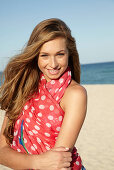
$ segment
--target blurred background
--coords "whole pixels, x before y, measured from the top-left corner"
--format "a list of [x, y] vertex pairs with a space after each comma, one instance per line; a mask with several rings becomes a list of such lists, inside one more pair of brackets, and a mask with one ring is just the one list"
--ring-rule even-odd
[[[114, 83], [114, 77], [112, 73], [114, 73], [114, 47], [114, 1], [112, 0], [60, 0], [56, 1], [52, 0], [44, 0], [46, 1], [38, 0], [18, 0], [20, 1], [12, 0], [11, 1], [5, 0], [0, 0], [0, 61], [0, 71], [2, 72], [10, 58], [16, 54], [20, 53], [21, 49], [25, 47], [31, 33], [34, 27], [40, 22], [45, 19], [52, 18], [59, 18], [63, 20], [70, 28], [74, 37], [75, 37], [78, 51], [79, 53], [82, 70], [81, 77], [81, 84], [101, 84]], [[89, 65], [92, 63], [99, 63], [101, 64]], [[112, 63], [106, 63], [110, 61]]]

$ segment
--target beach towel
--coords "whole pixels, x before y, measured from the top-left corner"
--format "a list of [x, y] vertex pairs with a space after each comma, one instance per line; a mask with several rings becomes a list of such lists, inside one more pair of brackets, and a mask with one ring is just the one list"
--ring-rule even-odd
[[[58, 79], [52, 80], [48, 82], [46, 80], [43, 74], [41, 72], [39, 85], [37, 94], [36, 92], [31, 99], [27, 101], [23, 108], [21, 113], [16, 121], [14, 129], [14, 136], [13, 141], [10, 147], [19, 152], [21, 152], [29, 154], [40, 154], [47, 151], [54, 147], [57, 138], [60, 131], [65, 112], [64, 112], [60, 106], [60, 102], [62, 97], [63, 97], [66, 87], [67, 88], [71, 81], [71, 72], [69, 67], [68, 67], [62, 76]], [[77, 150], [74, 146], [72, 153], [72, 157], [73, 159], [71, 163], [72, 169], [73, 170], [81, 170], [82, 166], [81, 158], [77, 152]]]

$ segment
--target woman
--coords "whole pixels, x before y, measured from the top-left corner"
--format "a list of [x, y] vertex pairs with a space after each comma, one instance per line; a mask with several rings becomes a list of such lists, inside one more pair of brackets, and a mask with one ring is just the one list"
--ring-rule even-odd
[[[65, 23], [59, 19], [53, 19], [44, 20], [35, 27], [31, 35], [27, 45], [23, 52], [12, 59], [8, 64], [4, 72], [5, 74], [5, 81], [1, 88], [1, 96], [0, 101], [2, 109], [6, 110], [6, 114], [2, 129], [1, 138], [0, 163], [12, 168], [27, 169], [62, 169], [62, 168], [79, 170], [84, 169], [81, 159], [74, 146], [86, 115], [87, 99], [87, 94], [85, 88], [80, 85], [80, 66], [78, 53], [76, 47], [75, 40], [71, 35], [71, 31]], [[70, 150], [65, 150], [66, 146]], [[8, 157], [5, 153], [9, 152]], [[9, 159], [6, 163], [5, 159]], [[72, 154], [72, 160], [71, 157], [71, 152]]]

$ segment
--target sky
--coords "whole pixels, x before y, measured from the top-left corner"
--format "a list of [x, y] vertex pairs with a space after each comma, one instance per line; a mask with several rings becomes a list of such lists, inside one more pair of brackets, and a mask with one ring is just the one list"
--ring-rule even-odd
[[59, 18], [65, 22], [70, 28], [73, 36], [76, 40], [76, 43], [80, 59], [80, 63], [83, 64], [103, 62], [114, 61], [114, 0], [9, 0], [0, 0], [0, 71], [3, 71], [10, 58], [15, 55], [20, 53], [21, 50], [25, 47], [28, 40], [32, 31], [37, 24], [43, 20], [50, 18]]

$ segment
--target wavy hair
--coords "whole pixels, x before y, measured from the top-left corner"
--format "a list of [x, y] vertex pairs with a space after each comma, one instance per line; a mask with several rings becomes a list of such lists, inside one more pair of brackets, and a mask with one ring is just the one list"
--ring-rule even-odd
[[69, 52], [69, 61], [68, 63], [71, 69], [72, 75], [72, 79], [73, 79], [78, 83], [80, 83], [80, 69], [79, 56], [76, 47], [75, 39], [71, 36], [71, 31], [67, 25], [61, 20], [56, 18], [52, 18], [43, 21], [38, 24], [34, 29], [25, 48], [24, 49], [21, 53], [15, 56], [11, 59], [10, 60], [5, 69], [3, 74], [4, 74], [5, 79], [0, 89], [0, 108], [6, 111], [6, 115], [8, 119], [7, 125], [4, 131], [4, 134], [6, 138], [6, 140], [8, 144], [12, 143], [15, 122], [21, 112], [24, 105], [33, 95], [38, 90], [39, 78], [40, 71], [37, 64], [38, 62], [38, 58], [40, 50], [43, 44], [58, 37], [63, 37], [67, 40], [66, 41], [67, 48]]

